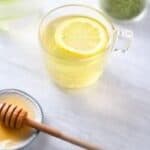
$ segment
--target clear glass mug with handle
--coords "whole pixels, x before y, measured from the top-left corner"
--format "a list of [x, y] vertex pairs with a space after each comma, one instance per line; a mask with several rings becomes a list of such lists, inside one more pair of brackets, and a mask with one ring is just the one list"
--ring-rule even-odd
[[[109, 18], [101, 11], [91, 7], [82, 5], [66, 5], [54, 9], [49, 12], [42, 20], [40, 26], [39, 32], [39, 36], [40, 42], [44, 51], [44, 54], [49, 74], [55, 83], [62, 87], [69, 88], [79, 88], [88, 86], [92, 84], [97, 81], [102, 74], [106, 63], [110, 53], [114, 50], [127, 51], [130, 46], [131, 40], [132, 42], [133, 35], [132, 31], [125, 29], [121, 29], [115, 26]], [[108, 40], [107, 45], [103, 51], [100, 51], [94, 55], [90, 55], [87, 57], [81, 57], [70, 52], [70, 48], [62, 48], [57, 41], [59, 37], [63, 38], [63, 35], [58, 34], [61, 27], [61, 23], [65, 22], [65, 17], [72, 21], [73, 16], [83, 17], [87, 17], [101, 24], [107, 31], [109, 36]], [[77, 38], [85, 34], [87, 26], [83, 30], [79, 34], [76, 38]], [[116, 45], [119, 41], [120, 40], [122, 44], [121, 46], [122, 48], [117, 49]], [[76, 28], [79, 24], [77, 25], [72, 25], [72, 29]], [[80, 42], [81, 45], [86, 42], [84, 40]], [[82, 22], [85, 23], [87, 19]], [[75, 32], [70, 32], [70, 34], [73, 33]], [[69, 32], [67, 30], [67, 35]], [[88, 30], [87, 31], [89, 34]]]

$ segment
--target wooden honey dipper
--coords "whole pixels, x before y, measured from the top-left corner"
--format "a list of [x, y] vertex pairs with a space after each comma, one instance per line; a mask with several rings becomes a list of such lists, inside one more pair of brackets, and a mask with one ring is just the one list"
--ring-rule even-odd
[[81, 141], [81, 140], [65, 134], [58, 130], [52, 127], [42, 124], [39, 123], [32, 120], [27, 117], [28, 115], [28, 113], [24, 110], [15, 105], [5, 103], [1, 103], [3, 104], [0, 104], [0, 120], [6, 127], [14, 129], [18, 129], [22, 127], [23, 125], [27, 125], [28, 126], [36, 129], [46, 133], [55, 137], [71, 143], [73, 144], [89, 150], [103, 150], [97, 146], [94, 145], [87, 142]]

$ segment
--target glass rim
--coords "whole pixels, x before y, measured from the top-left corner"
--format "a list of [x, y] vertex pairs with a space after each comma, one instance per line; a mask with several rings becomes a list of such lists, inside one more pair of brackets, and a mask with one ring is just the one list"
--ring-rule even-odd
[[[45, 49], [41, 43], [41, 27], [46, 18], [53, 13], [58, 10], [63, 8], [72, 7], [80, 7], [89, 9], [99, 14], [100, 14], [105, 17], [108, 22], [111, 26], [112, 30], [116, 31], [116, 29], [112, 21], [111, 22], [111, 18], [108, 17], [106, 13], [103, 12], [103, 11], [93, 7], [89, 6], [85, 4], [67, 4], [59, 6], [58, 6], [48, 11], [42, 18], [39, 25], [38, 38], [40, 42], [40, 44], [45, 53], [46, 53], [49, 55], [47, 56], [52, 55], [50, 56], [58, 59], [64, 59], [64, 58], [57, 56], [53, 55], [53, 54], [49, 54]], [[89, 60], [101, 57], [101, 55], [105, 52], [103, 51], [99, 54], [90, 56], [83, 58], [85, 57], [81, 58], [72, 58], [72, 60], [77, 61], [89, 61]], [[110, 44], [110, 42], [108, 45], [109, 48]]]

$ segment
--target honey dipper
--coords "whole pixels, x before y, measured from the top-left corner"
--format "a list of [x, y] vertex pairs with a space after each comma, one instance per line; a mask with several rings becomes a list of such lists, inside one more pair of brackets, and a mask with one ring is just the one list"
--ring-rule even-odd
[[81, 141], [80, 139], [72, 137], [72, 136], [67, 135], [56, 129], [52, 127], [42, 124], [39, 123], [28, 118], [28, 113], [24, 110], [15, 105], [5, 103], [1, 103], [0, 106], [0, 120], [6, 127], [14, 129], [18, 129], [22, 127], [24, 125], [26, 125], [32, 128], [34, 128], [41, 131], [46, 133], [50, 135], [63, 140], [69, 142], [73, 144], [89, 150], [102, 150], [99, 147], [94, 145], [87, 142]]

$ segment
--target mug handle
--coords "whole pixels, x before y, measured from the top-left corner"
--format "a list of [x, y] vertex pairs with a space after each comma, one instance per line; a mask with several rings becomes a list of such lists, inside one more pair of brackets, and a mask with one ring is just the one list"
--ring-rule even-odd
[[116, 42], [114, 51], [119, 51], [124, 52], [128, 51], [128, 50], [131, 46], [131, 44], [133, 40], [133, 31], [123, 28], [119, 27], [116, 27]]

